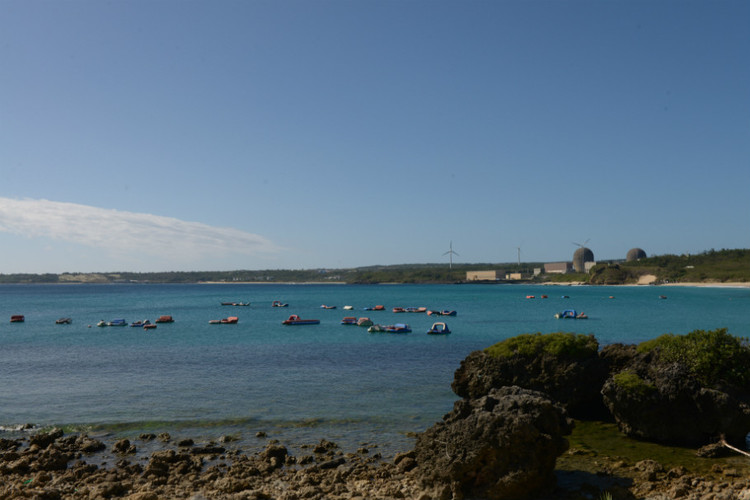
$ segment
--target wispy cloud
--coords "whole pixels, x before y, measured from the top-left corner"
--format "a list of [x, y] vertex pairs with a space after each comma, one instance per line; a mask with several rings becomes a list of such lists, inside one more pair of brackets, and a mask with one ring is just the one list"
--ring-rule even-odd
[[0, 197], [0, 231], [30, 237], [44, 237], [71, 242], [107, 251], [114, 256], [122, 256], [132, 252], [154, 256], [162, 259], [175, 258], [183, 262], [227, 255], [272, 256], [281, 249], [264, 237], [232, 228], [214, 226], [156, 215], [98, 208], [79, 204], [27, 199], [20, 200]]

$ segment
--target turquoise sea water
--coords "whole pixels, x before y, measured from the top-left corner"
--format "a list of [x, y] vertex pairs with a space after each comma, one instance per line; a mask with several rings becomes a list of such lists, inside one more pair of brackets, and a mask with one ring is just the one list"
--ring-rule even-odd
[[[564, 331], [595, 334], [602, 344], [617, 342], [635, 343], [666, 333], [683, 334], [693, 330], [727, 327], [733, 335], [750, 336], [750, 288], [536, 286], [526, 285], [121, 285], [0, 285], [0, 430], [10, 436], [19, 425], [56, 426], [131, 438], [142, 432], [164, 432], [206, 440], [230, 433], [248, 447], [263, 445], [254, 436], [259, 431], [290, 444], [330, 439], [351, 450], [365, 442], [380, 442], [384, 454], [408, 449], [412, 443], [409, 433], [425, 430], [450, 410], [456, 398], [449, 386], [460, 361], [471, 352], [520, 333]], [[363, 328], [339, 324], [344, 316], [368, 316], [378, 324], [409, 323], [414, 331], [410, 335], [370, 334]], [[167, 314], [176, 320], [150, 331], [128, 327], [96, 328], [97, 321], [124, 318], [130, 322]], [[457, 317], [431, 317], [424, 314], [390, 312], [394, 306], [457, 310]], [[284, 326], [280, 322], [291, 314], [320, 319], [319, 326]], [[557, 320], [554, 314], [569, 307], [588, 313], [589, 320]], [[426, 335], [431, 323], [444, 319], [454, 333], [447, 336]], [[209, 320], [238, 315], [237, 325], [208, 325]], [[221, 306], [222, 301], [252, 302], [249, 307]], [[9, 323], [12, 314], [25, 314], [25, 323]], [[59, 317], [72, 317], [72, 325], [55, 325]], [[383, 312], [362, 310], [380, 303], [388, 309]], [[271, 308], [274, 299], [289, 303], [288, 308]], [[337, 309], [323, 310], [321, 304], [337, 305]]]

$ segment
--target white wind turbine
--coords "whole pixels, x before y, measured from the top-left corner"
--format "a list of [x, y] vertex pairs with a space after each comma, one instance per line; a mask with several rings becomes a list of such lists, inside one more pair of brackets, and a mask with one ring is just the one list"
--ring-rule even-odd
[[452, 246], [452, 240], [450, 243], [449, 251], [446, 252], [442, 255], [449, 255], [450, 261], [450, 267], [452, 270], [452, 260], [454, 253], [455, 255], [459, 255], [457, 252], [453, 251]]

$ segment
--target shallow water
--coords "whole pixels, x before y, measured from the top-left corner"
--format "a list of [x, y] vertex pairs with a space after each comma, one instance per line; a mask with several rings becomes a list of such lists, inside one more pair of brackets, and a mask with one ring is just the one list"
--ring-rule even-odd
[[[115, 285], [0, 285], [0, 324], [0, 426], [7, 430], [28, 423], [132, 438], [142, 432], [167, 432], [200, 440], [232, 434], [247, 446], [259, 445], [254, 433], [260, 431], [287, 443], [315, 442], [324, 437], [352, 450], [364, 442], [378, 442], [385, 455], [411, 446], [409, 434], [426, 429], [448, 412], [456, 398], [450, 388], [454, 371], [467, 354], [514, 335], [531, 332], [566, 331], [595, 334], [602, 344], [617, 342], [636, 343], [666, 333], [682, 334], [697, 329], [728, 327], [732, 335], [750, 335], [750, 289], [670, 287], [615, 287], [504, 285]], [[365, 328], [340, 325], [343, 316], [368, 316], [378, 324], [409, 323], [414, 331], [406, 335], [368, 334]], [[167, 313], [176, 320], [150, 331], [128, 327], [95, 327], [100, 319], [152, 320]], [[430, 317], [424, 314], [390, 312], [394, 306], [458, 310], [457, 317]], [[319, 326], [284, 326], [280, 322], [291, 314], [320, 319]], [[589, 320], [557, 320], [553, 314], [569, 307], [588, 313]], [[444, 319], [454, 333], [445, 337], [425, 334], [431, 323]], [[209, 320], [238, 315], [237, 325], [208, 325]], [[221, 306], [222, 301], [252, 302], [249, 307]], [[8, 323], [11, 314], [25, 314], [25, 323]], [[387, 311], [363, 311], [363, 307], [385, 304]], [[55, 325], [58, 317], [72, 317], [71, 325]], [[291, 304], [286, 308], [271, 308], [273, 299]], [[337, 305], [335, 310], [320, 309], [321, 304]]]

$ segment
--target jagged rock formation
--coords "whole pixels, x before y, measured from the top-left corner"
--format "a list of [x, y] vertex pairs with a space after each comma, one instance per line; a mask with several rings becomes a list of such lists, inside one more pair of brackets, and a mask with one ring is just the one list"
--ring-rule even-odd
[[466, 496], [492, 499], [515, 498], [530, 498], [555, 486], [554, 470], [556, 458], [568, 449], [568, 442], [563, 436], [570, 433], [572, 427], [563, 409], [543, 394], [513, 386], [490, 390], [488, 394], [476, 399], [464, 399], [456, 402], [453, 411], [446, 415], [443, 420], [417, 437], [414, 455], [425, 484], [450, 484], [454, 499]]

